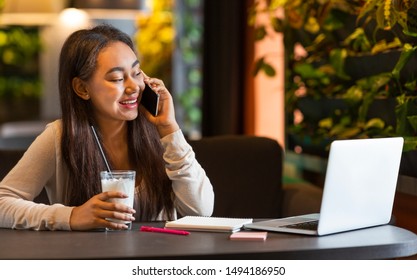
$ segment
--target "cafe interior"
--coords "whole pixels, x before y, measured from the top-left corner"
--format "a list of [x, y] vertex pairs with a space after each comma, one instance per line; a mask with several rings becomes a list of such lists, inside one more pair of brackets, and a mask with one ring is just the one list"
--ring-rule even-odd
[[[280, 204], [278, 213], [268, 209], [247, 213], [247, 204], [228, 210], [224, 205], [230, 204], [230, 197], [219, 198], [218, 215], [263, 217], [301, 214], [319, 210], [325, 176], [330, 143], [334, 140], [402, 136], [405, 140], [392, 216], [394, 224], [417, 233], [417, 100], [416, 69], [417, 30], [400, 15], [417, 15], [417, 7], [391, 7], [388, 19], [381, 12], [383, 1], [373, 1], [374, 7], [363, 6], [365, 1], [346, 0], [342, 1], [194, 0], [126, 0], [122, 1], [100, 0], [0, 0], [0, 150], [15, 149], [25, 150], [48, 122], [60, 117], [57, 73], [59, 52], [66, 37], [75, 30], [103, 23], [111, 24], [129, 34], [135, 42], [142, 69], [149, 75], [163, 79], [173, 95], [178, 122], [191, 143], [195, 143], [196, 153], [201, 152], [201, 161], [204, 167], [206, 154], [220, 152], [199, 146], [198, 142], [211, 138], [243, 137], [272, 140], [274, 148], [264, 152], [255, 142], [218, 144], [226, 159], [222, 162], [240, 169], [243, 164], [270, 172], [280, 190], [265, 189], [254, 206]], [[254, 195], [244, 178], [239, 178], [235, 190], [243, 189], [241, 201]], [[207, 174], [213, 174], [213, 184], [222, 185], [223, 174], [207, 162]], [[0, 176], [4, 176], [12, 164], [6, 166], [1, 158], [2, 170]], [[265, 196], [273, 197], [265, 203]]]

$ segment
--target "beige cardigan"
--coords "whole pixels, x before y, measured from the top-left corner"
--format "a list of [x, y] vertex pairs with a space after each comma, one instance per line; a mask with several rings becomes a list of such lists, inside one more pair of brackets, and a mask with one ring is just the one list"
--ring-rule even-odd
[[[64, 182], [69, 174], [63, 163], [60, 146], [62, 131], [62, 123], [60, 119], [48, 124], [44, 131], [35, 140], [18, 163], [0, 183], [0, 227], [7, 228], [45, 230], [71, 230], [69, 222], [73, 207], [63, 205]], [[201, 215], [208, 216], [212, 214], [214, 202], [214, 195], [212, 186], [203, 169], [195, 159], [195, 155], [191, 147], [186, 141], [181, 131], [179, 130], [161, 139], [165, 151], [163, 156], [166, 163], [166, 171], [172, 182], [172, 186], [175, 196], [175, 205], [174, 218], [177, 210], [181, 215]], [[35, 204], [32, 200], [40, 193], [45, 186], [51, 205]], [[157, 218], [162, 220], [166, 218], [161, 215]]]

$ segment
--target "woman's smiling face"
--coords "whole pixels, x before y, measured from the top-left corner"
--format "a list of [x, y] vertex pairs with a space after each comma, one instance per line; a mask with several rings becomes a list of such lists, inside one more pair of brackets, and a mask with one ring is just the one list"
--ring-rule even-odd
[[136, 55], [129, 46], [121, 42], [114, 42], [109, 45], [100, 52], [97, 58], [97, 67], [92, 77], [86, 83], [87, 91], [93, 105], [95, 117], [97, 121], [105, 121], [118, 120], [123, 121], [135, 119], [138, 115], [138, 110], [141, 94], [145, 86], [143, 73], [141, 69]]

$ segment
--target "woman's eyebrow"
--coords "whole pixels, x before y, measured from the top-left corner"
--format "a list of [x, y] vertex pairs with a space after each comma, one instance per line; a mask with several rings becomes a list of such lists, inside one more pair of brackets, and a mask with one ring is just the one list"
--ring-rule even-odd
[[[124, 68], [122, 67], [116, 66], [118, 67], [114, 67], [107, 71], [106, 74], [109, 74], [113, 72], [123, 72], [124, 70]], [[133, 68], [137, 65], [139, 65], [139, 61], [137, 60], [132, 64], [132, 68]]]
[[122, 67], [114, 67], [112, 68], [105, 73], [108, 74], [109, 74], [113, 72], [123, 72], [124, 70], [124, 68]]

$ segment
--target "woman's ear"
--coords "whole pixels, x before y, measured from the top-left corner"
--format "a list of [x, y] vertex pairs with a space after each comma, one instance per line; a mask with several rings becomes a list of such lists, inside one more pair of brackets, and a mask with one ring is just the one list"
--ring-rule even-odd
[[72, 81], [72, 85], [73, 89], [77, 95], [81, 98], [85, 100], [89, 100], [90, 98], [87, 87], [84, 81], [77, 77], [74, 77]]

